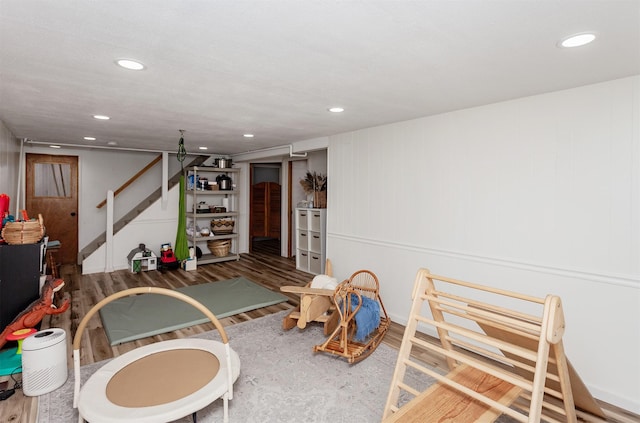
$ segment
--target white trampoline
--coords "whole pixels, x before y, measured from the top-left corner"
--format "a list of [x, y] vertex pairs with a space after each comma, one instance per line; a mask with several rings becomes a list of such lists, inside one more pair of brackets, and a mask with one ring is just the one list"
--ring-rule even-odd
[[[87, 420], [93, 423], [126, 422], [169, 422], [190, 415], [196, 420], [196, 412], [222, 397], [224, 421], [228, 423], [228, 402], [233, 396], [233, 383], [237, 380], [240, 370], [240, 361], [237, 353], [230, 348], [226, 332], [213, 313], [194, 299], [176, 291], [160, 288], [149, 287], [128, 289], [109, 296], [94, 306], [82, 320], [74, 337], [73, 350], [75, 378], [74, 407], [78, 407], [80, 423]], [[191, 304], [205, 314], [212, 322], [220, 333], [221, 341], [191, 338], [162, 341], [132, 350], [112, 360], [96, 371], [82, 387], [80, 380], [80, 345], [82, 334], [90, 318], [104, 305], [119, 298], [137, 294], [157, 294], [170, 296]]]

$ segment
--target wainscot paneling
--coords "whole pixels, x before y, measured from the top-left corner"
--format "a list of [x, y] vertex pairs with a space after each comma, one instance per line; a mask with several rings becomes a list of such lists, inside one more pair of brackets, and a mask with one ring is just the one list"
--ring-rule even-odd
[[[381, 275], [383, 299], [392, 318], [400, 321], [408, 315], [412, 283], [418, 267], [427, 267], [436, 273], [541, 296], [551, 293], [560, 295], [565, 303], [568, 355], [597, 397], [640, 413], [640, 387], [638, 383], [640, 347], [640, 131], [640, 75], [617, 80], [336, 135], [330, 137], [328, 167], [331, 183], [328, 201], [328, 257], [333, 260], [336, 276], [345, 277], [357, 269], [368, 268]], [[608, 356], [617, 356], [617, 360], [601, 360]]]

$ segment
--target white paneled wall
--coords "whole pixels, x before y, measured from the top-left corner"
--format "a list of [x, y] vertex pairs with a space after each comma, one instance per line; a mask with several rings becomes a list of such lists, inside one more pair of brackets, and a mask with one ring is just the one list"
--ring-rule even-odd
[[383, 300], [394, 320], [403, 321], [409, 313], [410, 291], [418, 267], [427, 267], [436, 273], [542, 296], [550, 292], [562, 296], [568, 320], [567, 337], [568, 355], [597, 397], [640, 413], [640, 211], [640, 75], [590, 86], [490, 105], [330, 137], [328, 171], [331, 178], [328, 220], [328, 257], [334, 261], [335, 275], [345, 277], [356, 269], [369, 268], [381, 276]]
[[19, 179], [18, 180], [19, 168], [20, 143], [6, 127], [2, 121], [0, 121], [0, 193], [7, 194], [10, 198], [10, 213], [14, 214], [16, 210]]

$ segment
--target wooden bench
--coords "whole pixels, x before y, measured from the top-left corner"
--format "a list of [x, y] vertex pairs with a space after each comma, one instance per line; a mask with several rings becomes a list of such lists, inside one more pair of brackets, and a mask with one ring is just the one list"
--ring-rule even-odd
[[[504, 413], [521, 422], [557, 421], [577, 422], [576, 407], [601, 418], [604, 414], [565, 357], [562, 340], [565, 324], [560, 298], [552, 295], [539, 298], [431, 274], [427, 269], [420, 269], [416, 277], [412, 297], [413, 301], [384, 411], [383, 422], [492, 422]], [[444, 356], [450, 372], [444, 374], [426, 366], [412, 357], [412, 352], [427, 351]], [[411, 384], [406, 376], [408, 368], [435, 379], [435, 383], [422, 392]], [[437, 334], [438, 342], [429, 342], [415, 335], [419, 329]], [[413, 398], [400, 405], [401, 392]]]

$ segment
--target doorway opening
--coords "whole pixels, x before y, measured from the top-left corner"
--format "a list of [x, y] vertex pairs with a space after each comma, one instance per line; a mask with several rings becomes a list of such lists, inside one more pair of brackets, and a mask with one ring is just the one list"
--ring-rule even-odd
[[260, 253], [280, 256], [282, 251], [281, 234], [282, 198], [281, 163], [261, 163], [251, 164], [250, 179], [250, 252], [255, 253]]

